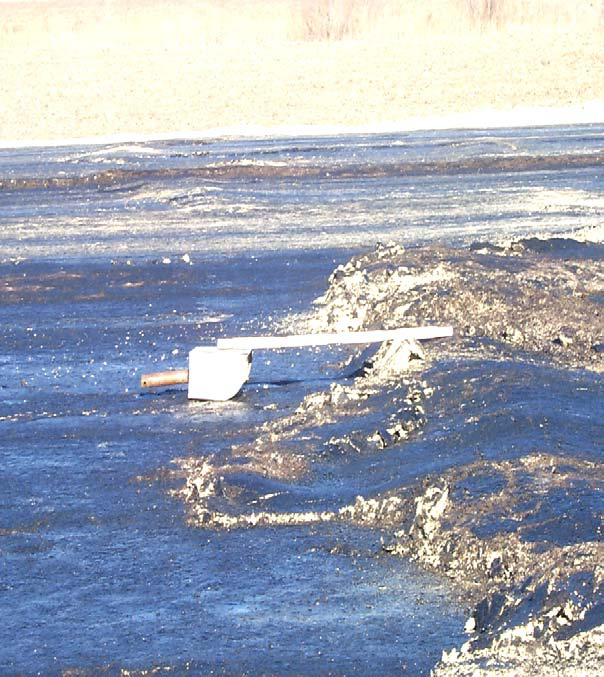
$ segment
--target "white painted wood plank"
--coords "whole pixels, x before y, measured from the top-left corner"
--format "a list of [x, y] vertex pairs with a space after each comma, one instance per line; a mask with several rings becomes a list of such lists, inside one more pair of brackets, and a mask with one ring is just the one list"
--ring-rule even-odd
[[426, 326], [411, 328], [401, 328], [389, 330], [379, 330], [355, 332], [312, 334], [284, 336], [271, 336], [222, 338], [217, 340], [217, 348], [222, 349], [232, 349], [247, 350], [270, 349], [338, 344], [362, 344], [394, 340], [398, 341], [411, 339], [420, 340], [449, 337], [453, 335], [453, 326]]

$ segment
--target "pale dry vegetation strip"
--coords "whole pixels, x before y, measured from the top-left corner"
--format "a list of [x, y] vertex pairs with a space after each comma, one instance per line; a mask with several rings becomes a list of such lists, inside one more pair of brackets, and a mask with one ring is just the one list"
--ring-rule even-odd
[[604, 0], [378, 0], [72, 0], [35, 0], [0, 4], [0, 139], [45, 139], [116, 134], [183, 132], [237, 126], [325, 125], [356, 126], [487, 108], [505, 109], [516, 106], [567, 105], [603, 98], [604, 66], [601, 37]]
[[535, 30], [559, 30], [588, 31], [596, 29], [604, 18], [604, 4], [603, 0], [568, 2], [564, 0], [432, 0], [428, 2], [420, 0], [300, 0], [293, 15], [293, 34], [302, 39], [340, 39], [351, 37], [373, 39], [410, 35], [428, 36], [437, 33], [455, 33], [459, 35], [468, 32], [491, 30], [508, 30], [518, 26], [530, 27]]
[[5, 2], [0, 4], [0, 47], [26, 42], [33, 48], [43, 46], [52, 48], [131, 46], [150, 43], [184, 47], [224, 44], [251, 44], [314, 40], [336, 41], [350, 39], [370, 41], [392, 39], [411, 35], [415, 37], [489, 30], [512, 30], [521, 26], [536, 30], [576, 31], [581, 32], [599, 30], [604, 19], [604, 0], [429, 0], [272, 0], [104, 0], [31, 0], [27, 2]]

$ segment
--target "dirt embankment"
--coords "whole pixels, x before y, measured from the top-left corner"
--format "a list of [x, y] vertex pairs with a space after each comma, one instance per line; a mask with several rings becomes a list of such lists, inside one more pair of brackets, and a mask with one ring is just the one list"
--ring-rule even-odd
[[426, 425], [432, 388], [423, 369], [430, 363], [433, 371], [446, 362], [497, 360], [507, 364], [543, 365], [558, 372], [591, 374], [598, 384], [604, 361], [604, 243], [557, 238], [450, 249], [434, 245], [405, 250], [397, 245], [380, 246], [333, 271], [327, 291], [308, 316], [298, 321], [298, 329], [331, 331], [383, 328], [427, 323], [454, 324], [456, 337], [432, 344], [425, 354], [417, 344], [384, 345], [373, 355], [361, 360], [348, 380], [307, 396], [293, 412], [263, 423], [250, 442], [234, 449], [228, 458], [185, 459], [179, 464], [184, 486], [177, 494], [188, 504], [191, 523], [206, 528], [337, 522], [380, 528], [392, 535], [383, 548], [448, 577], [461, 589], [471, 610], [467, 624], [468, 642], [442, 657], [435, 675], [528, 675], [570, 674], [599, 675], [604, 671], [604, 500], [603, 463], [596, 452], [590, 459], [573, 450], [554, 448], [450, 463], [443, 472], [426, 472], [420, 479], [336, 509], [299, 511], [280, 510], [278, 492], [268, 490], [259, 496], [241, 476], [247, 472], [268, 482], [304, 482], [326, 467], [337, 467], [336, 460], [385, 453], [415, 438]]
[[321, 312], [310, 321], [314, 328], [333, 327], [339, 330], [421, 325], [426, 323], [451, 324], [456, 328], [456, 338], [442, 346], [454, 353], [508, 355], [510, 349], [521, 351], [526, 359], [546, 360], [570, 367], [583, 367], [600, 371], [604, 366], [604, 317], [602, 313], [604, 282], [604, 256], [601, 244], [562, 238], [541, 239], [533, 238], [502, 245], [477, 243], [468, 249], [453, 250], [435, 245], [405, 250], [397, 246], [379, 247], [373, 253], [358, 257], [336, 270], [330, 280], [330, 286], [322, 300]]
[[[511, 460], [481, 460], [424, 478], [423, 483], [379, 497], [370, 512], [360, 503], [353, 519], [391, 528], [395, 536], [386, 550], [408, 557], [451, 578], [465, 590], [474, 607], [467, 625], [468, 643], [442, 658], [435, 675], [517, 674], [558, 674], [562, 666], [566, 674], [600, 674], [604, 666], [604, 546], [602, 542], [604, 497], [601, 462], [542, 452]], [[405, 251], [394, 245], [357, 258], [336, 270], [312, 324], [342, 328], [371, 328], [375, 326], [450, 322], [458, 329], [455, 341], [442, 343], [432, 355], [524, 361], [551, 364], [563, 369], [604, 370], [604, 244], [558, 238], [524, 240], [500, 246], [478, 244], [458, 251], [432, 246]]]

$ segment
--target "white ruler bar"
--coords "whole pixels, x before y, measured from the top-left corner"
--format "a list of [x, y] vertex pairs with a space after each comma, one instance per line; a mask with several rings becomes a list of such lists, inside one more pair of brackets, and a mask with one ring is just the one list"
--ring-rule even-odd
[[335, 344], [361, 344], [388, 341], [415, 340], [423, 340], [453, 336], [453, 326], [425, 326], [423, 327], [337, 333], [310, 334], [285, 336], [267, 336], [222, 338], [217, 340], [217, 348], [222, 349], [254, 350], [263, 349], [274, 349]]

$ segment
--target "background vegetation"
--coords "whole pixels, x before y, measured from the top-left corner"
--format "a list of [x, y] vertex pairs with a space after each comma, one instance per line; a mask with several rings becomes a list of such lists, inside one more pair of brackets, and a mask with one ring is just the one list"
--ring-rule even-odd
[[349, 37], [372, 38], [421, 32], [428, 34], [467, 30], [512, 30], [522, 27], [549, 30], [591, 30], [598, 26], [604, 16], [604, 2], [600, 0], [591, 1], [547, 0], [331, 0], [300, 0], [299, 7], [291, 9], [294, 25], [298, 25], [297, 35], [303, 39], [341, 39]]
[[148, 134], [254, 127], [271, 129], [303, 125], [366, 126], [373, 129], [381, 124], [406, 124], [410, 118], [423, 120], [462, 112], [501, 111], [539, 106], [580, 107], [586, 102], [604, 102], [604, 56], [602, 38], [604, 0], [25, 0], [10, 2], [0, 1], [0, 139], [49, 139], [137, 133]]
[[0, 47], [33, 35], [37, 38], [31, 46], [68, 44], [85, 38], [89, 46], [107, 46], [140, 42], [144, 36], [182, 47], [217, 44], [355, 40], [376, 42], [423, 36], [468, 32], [529, 30], [533, 31], [590, 32], [601, 29], [604, 17], [604, 0], [124, 0], [31, 0], [27, 2], [0, 3]]

